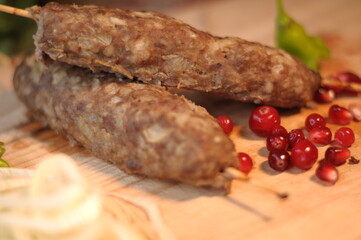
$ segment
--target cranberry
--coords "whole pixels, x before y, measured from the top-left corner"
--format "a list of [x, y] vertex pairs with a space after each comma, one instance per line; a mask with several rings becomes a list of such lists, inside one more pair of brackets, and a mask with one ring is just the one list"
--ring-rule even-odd
[[361, 93], [360, 89], [356, 86], [360, 84], [361, 84], [361, 80], [360, 77], [353, 73], [349, 72], [343, 72], [333, 77], [329, 78], [328, 84], [322, 86], [327, 89], [332, 89], [335, 93], [337, 95], [344, 95], [355, 96]]
[[318, 151], [317, 149], [310, 141], [306, 140], [302, 140], [296, 144], [292, 149], [291, 154], [291, 161], [294, 166], [303, 170], [307, 170], [310, 169], [317, 160], [318, 156]]
[[289, 148], [293, 148], [298, 142], [305, 139], [305, 137], [302, 130], [300, 129], [295, 129], [291, 130], [288, 134]]
[[240, 171], [241, 171], [246, 174], [248, 174], [251, 170], [253, 166], [253, 162], [251, 157], [247, 154], [242, 152], [239, 152], [237, 156], [240, 162]]
[[314, 96], [314, 100], [317, 102], [322, 103], [331, 103], [335, 98], [335, 94], [334, 90], [330, 89], [326, 89], [326, 88], [321, 87], [315, 92]]
[[279, 125], [273, 125], [271, 129], [271, 135], [282, 135], [286, 137], [288, 136], [288, 132], [287, 131], [283, 126]]
[[327, 90], [331, 90], [336, 94], [334, 95], [339, 95], [343, 93], [344, 93], [345, 87], [341, 85], [326, 85], [328, 84], [322, 86]]
[[328, 114], [331, 121], [337, 124], [344, 125], [350, 123], [352, 119], [352, 115], [349, 110], [348, 110], [345, 108], [338, 105], [332, 105], [329, 110]]
[[361, 81], [360, 77], [353, 73], [349, 72], [344, 72], [340, 73], [336, 75], [336, 79], [340, 81], [340, 82], [351, 83], [361, 83]]
[[355, 136], [353, 131], [351, 128], [345, 127], [340, 127], [335, 133], [335, 140], [337, 144], [343, 147], [349, 147], [353, 144], [355, 140]]
[[290, 163], [290, 157], [289, 153], [285, 150], [271, 150], [268, 157], [268, 162], [271, 168], [278, 171], [283, 171], [287, 169]]
[[361, 121], [361, 105], [356, 103], [353, 103], [349, 104], [348, 108], [352, 115], [353, 115], [353, 119], [356, 121]]
[[338, 180], [339, 179], [339, 175], [338, 171], [335, 166], [330, 163], [326, 161], [322, 161], [324, 162], [321, 162], [316, 170], [316, 176], [321, 180], [331, 184], [335, 184]]
[[308, 139], [313, 143], [315, 144], [326, 145], [330, 144], [332, 139], [332, 135], [331, 130], [327, 127], [321, 127], [319, 128], [314, 128], [310, 131], [308, 135]]
[[351, 86], [344, 86], [340, 85], [342, 86], [323, 86], [331, 89], [335, 92], [336, 96], [357, 96], [360, 92], [356, 87], [356, 89]]
[[233, 122], [231, 118], [227, 116], [223, 115], [220, 116], [216, 118], [218, 119], [216, 119], [219, 124], [223, 130], [226, 134], [230, 134], [232, 132], [233, 128]]
[[350, 157], [350, 151], [348, 148], [330, 147], [326, 150], [325, 155], [325, 160], [328, 161], [334, 165], [336, 165], [336, 166], [344, 164]]
[[319, 114], [315, 113], [311, 113], [306, 119], [305, 122], [305, 126], [308, 131], [309, 131], [314, 128], [326, 127], [326, 121], [324, 117]]
[[271, 150], [278, 149], [287, 150], [288, 146], [288, 140], [286, 136], [282, 135], [270, 135], [272, 136], [268, 136], [266, 142], [267, 149], [270, 151]]
[[267, 137], [271, 134], [271, 130], [274, 125], [279, 125], [280, 123], [280, 118], [279, 114], [275, 108], [268, 106], [260, 106], [253, 110], [250, 116], [249, 122], [249, 126], [252, 131], [259, 136], [263, 137]]

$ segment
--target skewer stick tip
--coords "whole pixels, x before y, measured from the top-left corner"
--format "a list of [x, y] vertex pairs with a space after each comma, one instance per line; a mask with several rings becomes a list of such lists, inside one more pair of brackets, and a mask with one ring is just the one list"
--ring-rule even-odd
[[8, 6], [1, 4], [0, 5], [0, 12], [5, 12], [7, 13], [16, 15], [28, 18], [32, 18], [32, 16], [27, 10], [21, 9], [16, 8]]
[[280, 192], [272, 187], [267, 185], [264, 183], [251, 179], [245, 174], [238, 170], [234, 168], [229, 167], [224, 170], [225, 176], [226, 178], [233, 179], [237, 179], [248, 182], [248, 183], [260, 188], [264, 190], [266, 190], [274, 194], [281, 199], [287, 199], [289, 196], [289, 194], [285, 192]]

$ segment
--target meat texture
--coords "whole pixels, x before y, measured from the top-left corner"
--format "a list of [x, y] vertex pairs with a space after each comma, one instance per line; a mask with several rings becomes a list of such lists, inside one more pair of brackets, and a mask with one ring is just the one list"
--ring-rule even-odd
[[31, 59], [27, 59], [18, 67], [14, 76], [14, 87], [18, 96], [28, 108], [33, 116], [73, 142], [78, 142], [94, 155], [100, 158], [111, 162], [121, 169], [129, 173], [135, 173], [162, 179], [170, 179], [198, 186], [211, 186], [217, 188], [228, 187], [229, 181], [224, 175], [223, 170], [228, 167], [239, 167], [232, 142], [224, 133], [214, 118], [210, 116], [204, 108], [195, 105], [187, 99], [170, 93], [160, 86], [130, 82], [117, 77], [113, 74], [103, 73], [94, 74], [89, 70], [61, 63], [55, 62], [47, 68]]
[[304, 106], [311, 99], [320, 82], [320, 76], [309, 69], [297, 59], [278, 49], [247, 41], [234, 37], [216, 37], [196, 29], [178, 20], [158, 13], [124, 10], [93, 6], [62, 5], [57, 3], [50, 3], [43, 7], [35, 7], [28, 9], [38, 22], [38, 30], [35, 36], [38, 57], [46, 57], [54, 60], [88, 68], [94, 71], [103, 71], [119, 73], [131, 79], [136, 79], [144, 82], [162, 85], [218, 94], [232, 99], [287, 108]]

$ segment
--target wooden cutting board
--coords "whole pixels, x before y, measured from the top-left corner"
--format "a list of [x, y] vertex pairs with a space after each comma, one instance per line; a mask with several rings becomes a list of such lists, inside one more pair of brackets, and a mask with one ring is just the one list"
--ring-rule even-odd
[[[255, 105], [213, 99], [203, 96], [194, 98], [198, 103], [205, 106], [214, 116], [226, 114], [232, 117], [236, 126], [230, 137], [234, 141], [237, 151], [247, 152], [252, 156], [255, 166], [250, 174], [252, 178], [262, 181], [278, 189], [287, 191], [290, 195], [289, 199], [281, 200], [267, 192], [243, 182], [233, 182], [231, 193], [226, 197], [222, 191], [195, 187], [183, 184], [160, 181], [139, 176], [129, 175], [109, 164], [90, 155], [80, 147], [70, 147], [67, 141], [58, 136], [54, 132], [27, 118], [25, 109], [17, 99], [12, 89], [11, 80], [14, 62], [2, 57], [0, 62], [0, 141], [5, 142], [7, 151], [4, 157], [13, 167], [33, 168], [41, 161], [52, 154], [65, 153], [74, 159], [82, 171], [96, 186], [113, 193], [147, 197], [158, 205], [166, 222], [179, 239], [361, 239], [361, 229], [359, 225], [361, 218], [361, 164], [353, 165], [348, 164], [338, 167], [340, 179], [335, 186], [328, 186], [317, 180], [314, 174], [316, 166], [306, 172], [294, 169], [281, 173], [271, 170], [267, 163], [267, 152], [264, 139], [256, 137], [248, 128], [248, 118]], [[285, 1], [286, 8], [313, 31], [323, 34], [332, 50], [333, 56], [322, 64], [322, 74], [326, 76], [345, 70], [351, 70], [361, 75], [361, 33], [357, 25], [361, 20], [361, 1], [301, 1]], [[273, 36], [274, 3], [264, 0], [251, 3], [246, 1], [214, 1], [207, 4], [197, 3], [169, 10], [167, 13], [208, 31], [221, 35], [234, 35], [270, 44]], [[330, 104], [316, 105], [314, 109], [281, 110], [282, 124], [289, 130], [303, 127], [305, 117], [314, 111], [326, 116]], [[353, 122], [348, 126], [355, 130], [356, 141], [350, 149], [354, 157], [361, 159], [361, 122]], [[334, 103], [345, 106], [353, 102], [361, 103], [361, 97], [338, 98]], [[319, 159], [322, 159], [326, 147], [319, 147]], [[341, 126], [327, 123], [333, 132]], [[241, 19], [240, 24], [234, 23], [234, 19]]]

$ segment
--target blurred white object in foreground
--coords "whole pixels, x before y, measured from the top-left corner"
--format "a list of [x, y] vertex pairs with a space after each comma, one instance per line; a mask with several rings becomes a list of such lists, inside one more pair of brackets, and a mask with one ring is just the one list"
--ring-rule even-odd
[[71, 158], [62, 154], [57, 154], [43, 161], [35, 171], [15, 168], [0, 168], [0, 239], [28, 240], [32, 239], [47, 240], [55, 239], [59, 240], [128, 239], [175, 239], [174, 235], [164, 224], [157, 207], [148, 200], [123, 196], [105, 194], [91, 186], [88, 182], [79, 172], [77, 167]]

